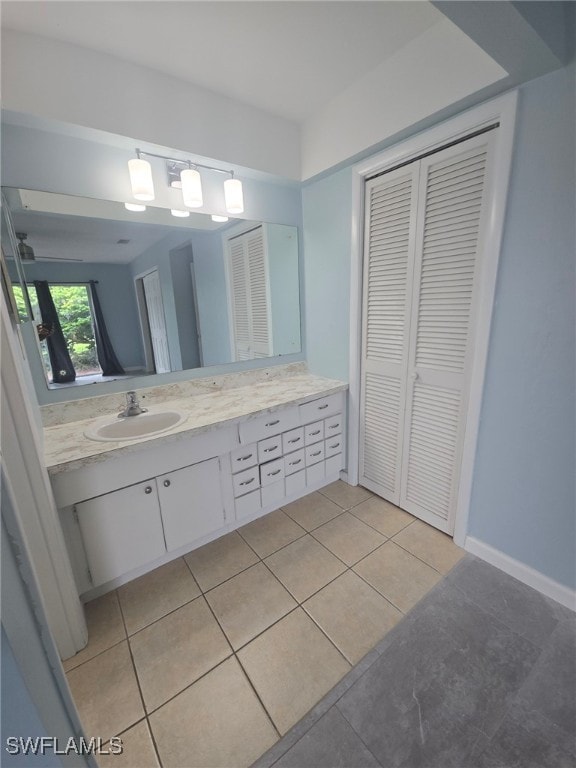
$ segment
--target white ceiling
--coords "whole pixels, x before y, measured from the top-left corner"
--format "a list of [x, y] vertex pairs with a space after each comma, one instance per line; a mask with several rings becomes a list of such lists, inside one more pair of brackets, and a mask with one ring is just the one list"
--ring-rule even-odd
[[62, 2], [58, 0], [33, 2], [1, 2], [2, 27], [36, 34], [84, 47], [162, 72], [290, 120], [303, 122], [361, 77], [375, 68], [445, 17], [425, 0], [393, 2], [355, 0], [280, 2], [194, 2], [115, 2]]

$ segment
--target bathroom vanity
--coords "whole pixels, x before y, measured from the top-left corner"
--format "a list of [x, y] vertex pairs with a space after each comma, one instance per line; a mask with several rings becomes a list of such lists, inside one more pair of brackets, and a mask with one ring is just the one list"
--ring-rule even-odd
[[338, 479], [344, 466], [344, 440], [346, 408], [346, 384], [305, 374], [190, 396], [166, 402], [165, 406], [187, 413], [183, 424], [156, 436], [121, 442], [96, 442], [84, 436], [95, 419], [82, 419], [45, 429], [47, 463], [79, 593], [84, 601], [103, 593], [306, 494]]

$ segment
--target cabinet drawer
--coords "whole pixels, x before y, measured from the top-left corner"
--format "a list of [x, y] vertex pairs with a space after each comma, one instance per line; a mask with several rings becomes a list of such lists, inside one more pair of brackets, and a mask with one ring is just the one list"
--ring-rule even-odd
[[335, 394], [306, 403], [299, 406], [300, 414], [302, 423], [309, 423], [319, 419], [339, 413], [343, 411], [343, 393], [337, 393]]
[[283, 453], [289, 453], [303, 447], [304, 445], [304, 429], [300, 427], [298, 428], [287, 432], [282, 435], [282, 443]]
[[259, 471], [259, 467], [255, 465], [255, 467], [245, 470], [233, 476], [234, 497], [237, 497], [254, 490], [259, 487], [260, 483]]
[[284, 457], [285, 476], [287, 476], [305, 468], [305, 452], [303, 448]]
[[325, 456], [324, 445], [323, 443], [318, 443], [305, 448], [305, 462], [307, 467], [319, 462], [323, 460]]
[[258, 442], [257, 446], [258, 460], [259, 463], [263, 463], [279, 457], [282, 455], [282, 440], [281, 435], [277, 435], [277, 436]]
[[332, 456], [336, 455], [342, 452], [343, 448], [342, 447], [343, 441], [341, 435], [337, 435], [337, 436], [330, 438], [325, 441], [325, 457], [328, 458]]
[[259, 489], [258, 489], [236, 499], [235, 504], [236, 518], [239, 519], [255, 514], [261, 509], [261, 494]]
[[325, 469], [327, 477], [340, 472], [341, 469], [343, 469], [343, 459], [342, 454], [337, 454], [325, 460]]
[[305, 469], [285, 477], [286, 495], [289, 496], [306, 488], [306, 474]]
[[305, 444], [306, 446], [322, 441], [324, 438], [324, 421], [318, 421], [308, 425], [304, 428], [305, 436]]
[[261, 486], [269, 485], [283, 479], [285, 474], [284, 471], [284, 458], [280, 458], [260, 466], [260, 474]]
[[231, 460], [232, 474], [254, 466], [258, 463], [257, 444], [253, 444], [248, 446], [243, 446], [235, 450], [231, 454]]
[[280, 506], [285, 496], [285, 486], [283, 478], [282, 480], [263, 486], [261, 490], [262, 506], [266, 507], [274, 504]]
[[300, 425], [300, 419], [298, 406], [293, 406], [269, 414], [245, 421], [239, 424], [239, 437], [241, 443], [252, 443], [281, 433], [292, 429]]
[[342, 434], [342, 424], [343, 418], [341, 413], [326, 419], [325, 420], [325, 437], [328, 438], [334, 435]]
[[325, 475], [325, 462], [322, 461], [309, 467], [305, 469], [306, 475], [306, 485], [309, 486], [318, 483], [324, 479]]

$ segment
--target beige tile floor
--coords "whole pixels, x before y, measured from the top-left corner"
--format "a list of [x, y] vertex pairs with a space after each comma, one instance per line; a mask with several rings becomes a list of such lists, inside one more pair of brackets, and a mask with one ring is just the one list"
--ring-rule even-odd
[[88, 736], [122, 736], [124, 754], [98, 758], [102, 768], [237, 768], [250, 765], [314, 706], [464, 555], [450, 538], [362, 488], [338, 481], [87, 604], [89, 646], [65, 663], [69, 684]]

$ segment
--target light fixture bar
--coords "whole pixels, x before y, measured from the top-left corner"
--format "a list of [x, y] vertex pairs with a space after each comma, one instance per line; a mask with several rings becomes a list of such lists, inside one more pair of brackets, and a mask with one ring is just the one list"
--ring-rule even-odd
[[188, 160], [184, 160], [172, 157], [144, 151], [139, 149], [135, 149], [138, 157], [142, 155], [153, 157], [185, 165], [194, 168], [203, 168], [209, 170], [234, 176], [234, 171], [230, 170], [226, 170]]

